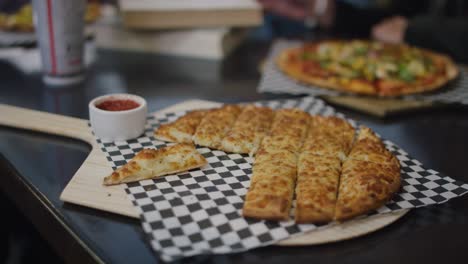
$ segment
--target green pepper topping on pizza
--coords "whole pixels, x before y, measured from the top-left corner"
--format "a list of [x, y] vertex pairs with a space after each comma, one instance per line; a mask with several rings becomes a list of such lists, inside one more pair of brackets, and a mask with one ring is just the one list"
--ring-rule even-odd
[[437, 89], [458, 75], [458, 70], [450, 58], [434, 52], [406, 45], [393, 45], [370, 41], [357, 40], [347, 41], [334, 40], [303, 44], [303, 46], [283, 51], [278, 58], [277, 63], [280, 69], [293, 78], [306, 83], [339, 90], [364, 94], [372, 94], [380, 96], [395, 96], [415, 93]]

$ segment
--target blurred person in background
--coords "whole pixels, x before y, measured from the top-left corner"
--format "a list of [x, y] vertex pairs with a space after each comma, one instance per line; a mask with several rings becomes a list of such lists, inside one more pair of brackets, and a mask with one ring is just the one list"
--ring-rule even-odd
[[263, 7], [266, 12], [265, 20], [271, 37], [299, 38], [305, 36], [307, 29], [304, 23], [307, 17], [314, 17], [319, 27], [327, 31], [330, 36], [344, 38], [370, 38], [389, 43], [405, 43], [431, 49], [451, 55], [455, 60], [467, 63], [468, 59], [468, 7], [468, 1], [460, 0], [437, 0], [415, 1], [391, 0], [321, 0], [326, 2], [326, 9], [319, 15], [313, 9], [320, 0], [257, 0]]

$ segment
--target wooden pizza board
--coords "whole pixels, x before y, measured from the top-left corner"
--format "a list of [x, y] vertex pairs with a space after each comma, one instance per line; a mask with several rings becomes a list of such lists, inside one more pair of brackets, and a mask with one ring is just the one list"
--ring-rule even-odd
[[[348, 108], [381, 118], [397, 114], [422, 110], [430, 108], [438, 108], [445, 107], [449, 105], [441, 102], [435, 102], [420, 100], [405, 100], [397, 98], [380, 98], [369, 96], [345, 95], [340, 95], [336, 96], [320, 96], [326, 101], [331, 104]], [[459, 71], [468, 71], [468, 66], [466, 65], [458, 64]]]
[[392, 115], [425, 109], [444, 106], [442, 105], [444, 104], [427, 101], [407, 100], [398, 99], [380, 98], [360, 96], [350, 95], [345, 95], [341, 96], [321, 96], [327, 103], [351, 109], [381, 118], [387, 117]]
[[[30, 130], [73, 138], [85, 141], [92, 146], [91, 152], [64, 189], [60, 197], [62, 201], [136, 218], [140, 217], [127, 196], [123, 185], [109, 186], [103, 186], [102, 181], [104, 177], [112, 172], [110, 165], [97, 143], [86, 120], [11, 106], [0, 104], [0, 125]], [[358, 219], [335, 225], [331, 227], [315, 230], [304, 235], [298, 236], [279, 242], [278, 245], [291, 246], [320, 244], [348, 239], [370, 233], [386, 226], [403, 216], [408, 210]], [[189, 100], [161, 110], [160, 113], [205, 108], [218, 107], [220, 103], [198, 100]]]

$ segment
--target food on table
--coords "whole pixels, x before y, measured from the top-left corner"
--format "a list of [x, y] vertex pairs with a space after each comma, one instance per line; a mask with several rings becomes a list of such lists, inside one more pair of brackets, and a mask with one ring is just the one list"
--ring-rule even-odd
[[297, 158], [295, 154], [287, 150], [264, 149], [262, 145], [256, 156], [255, 163], [252, 174], [250, 188], [245, 198], [243, 209], [243, 216], [271, 220], [287, 220], [289, 216], [289, 212], [292, 204], [296, 175], [296, 168]]
[[306, 136], [307, 131], [310, 120], [310, 115], [302, 110], [296, 109], [280, 109], [275, 112], [275, 117], [272, 124], [268, 139], [265, 143], [270, 145], [273, 147], [280, 149], [288, 150], [296, 154], [300, 149], [305, 136]]
[[296, 195], [296, 202], [295, 221], [298, 223], [325, 223], [333, 220], [341, 168], [341, 162], [338, 157], [330, 156], [321, 156], [312, 154], [309, 152], [305, 152], [300, 155], [298, 162], [298, 170], [297, 183], [295, 191]]
[[221, 149], [228, 152], [239, 153], [247, 153], [252, 156], [258, 149], [262, 139], [269, 130], [274, 116], [274, 112], [271, 108], [248, 105], [241, 112], [229, 133], [224, 137], [221, 143]]
[[[19, 9], [14, 13], [10, 14], [4, 13], [0, 13], [0, 30], [8, 31], [31, 32], [35, 31], [34, 30], [33, 15], [32, 4], [26, 4]], [[86, 23], [92, 23], [98, 19], [100, 15], [100, 3], [93, 1], [88, 1], [86, 8], [85, 15], [84, 19]]]
[[[198, 133], [198, 138], [194, 143], [203, 142], [203, 146], [234, 152], [255, 154], [250, 187], [244, 201], [243, 212], [244, 217], [272, 220], [288, 220], [294, 194], [296, 198], [295, 219], [297, 223], [324, 223], [335, 220], [342, 221], [356, 216], [365, 214], [381, 206], [398, 191], [401, 179], [399, 161], [385, 146], [379, 138], [367, 127], [362, 127], [355, 140], [356, 129], [345, 120], [337, 117], [327, 117], [312, 115], [298, 109], [285, 109], [275, 110], [249, 105], [243, 107], [227, 105], [221, 108], [209, 110], [201, 117], [201, 121], [194, 121], [183, 139], [189, 141], [192, 132], [196, 129], [194, 140]], [[192, 116], [196, 112], [192, 112], [171, 123], [163, 125], [156, 131], [155, 135], [165, 134], [168, 127], [179, 131], [188, 120], [195, 120]], [[164, 136], [162, 140], [177, 141], [181, 139]], [[255, 151], [259, 141], [259, 149]]]
[[349, 41], [341, 40], [331, 40], [312, 43], [307, 43], [300, 47], [286, 49], [277, 57], [277, 65], [288, 76], [304, 83], [346, 92], [382, 96], [397, 96], [434, 90], [440, 88], [458, 75], [458, 69], [449, 57], [430, 51], [402, 44], [396, 45], [370, 41], [356, 40]]
[[395, 156], [388, 151], [380, 140], [369, 128], [363, 127], [361, 129], [356, 142], [353, 147], [348, 158], [344, 163], [342, 172], [338, 198], [335, 215], [335, 220], [342, 221], [357, 216], [378, 208], [387, 202], [393, 194], [399, 190], [401, 184], [400, 171], [400, 165]]
[[308, 135], [303, 145], [302, 150], [304, 152], [309, 152], [315, 155], [336, 157], [343, 161], [346, 157], [354, 140], [355, 132], [354, 128], [345, 120], [337, 117], [332, 117], [312, 116], [312, 120]]
[[297, 153], [306, 134], [309, 123], [309, 114], [297, 109], [281, 109], [276, 112], [270, 132], [263, 140], [260, 148], [256, 155], [252, 175], [250, 188], [245, 198], [245, 202], [243, 208], [243, 216], [271, 220], [287, 220], [292, 203], [297, 172]]
[[308, 134], [304, 141], [298, 162], [298, 178], [296, 188], [296, 209], [295, 216], [296, 222], [301, 223], [311, 222], [315, 223], [328, 222], [333, 220], [341, 168], [341, 161], [345, 159], [353, 142], [355, 131], [353, 127], [345, 120], [335, 117], [330, 117], [312, 116]]
[[101, 15], [101, 6], [99, 2], [97, 1], [89, 0], [86, 6], [85, 17], [84, 16], [85, 23], [92, 23], [96, 21]]
[[176, 173], [204, 166], [207, 162], [205, 158], [196, 150], [193, 144], [182, 143], [158, 149], [144, 149], [136, 154], [127, 164], [117, 169], [110, 175], [104, 178], [103, 185], [111, 185], [139, 181]]
[[384, 164], [391, 164], [395, 163], [395, 157], [392, 153], [387, 150], [382, 142], [372, 131], [372, 130], [366, 127], [362, 127], [355, 143], [349, 155], [348, 159], [367, 161]]
[[223, 139], [227, 134], [230, 130], [242, 110], [241, 106], [235, 105], [226, 105], [220, 108], [214, 109], [206, 114], [197, 128], [193, 137], [193, 142], [198, 145], [213, 148], [219, 148]]
[[12, 14], [0, 13], [0, 30], [6, 30], [26, 32], [30, 32], [34, 31], [32, 5], [28, 4], [20, 8], [16, 13]]
[[155, 138], [163, 141], [183, 143], [191, 143], [193, 142], [192, 138], [195, 132], [203, 117], [207, 114], [209, 110], [196, 110], [188, 113], [174, 122], [166, 124], [162, 124], [154, 134]]
[[139, 107], [141, 105], [136, 102], [132, 100], [128, 99], [113, 99], [111, 100], [107, 100], [96, 105], [97, 108], [102, 110], [111, 111], [124, 111], [134, 109]]

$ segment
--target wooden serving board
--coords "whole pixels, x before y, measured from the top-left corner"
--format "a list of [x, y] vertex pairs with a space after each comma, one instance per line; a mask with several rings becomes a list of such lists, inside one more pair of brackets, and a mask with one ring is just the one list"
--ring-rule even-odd
[[[135, 218], [139, 217], [137, 211], [127, 197], [123, 185], [109, 186], [103, 186], [102, 181], [104, 177], [112, 172], [110, 165], [97, 143], [86, 120], [11, 106], [0, 104], [0, 125], [13, 127], [79, 139], [89, 143], [92, 147], [91, 152], [65, 188], [59, 198], [63, 201]], [[315, 230], [304, 235], [298, 236], [279, 242], [278, 245], [291, 246], [320, 244], [348, 239], [370, 233], [386, 226], [403, 216], [408, 210], [358, 219], [335, 225], [331, 227]], [[220, 103], [198, 100], [190, 100], [161, 110], [160, 113], [216, 107]]]
[[440, 107], [444, 104], [427, 101], [407, 100], [398, 99], [378, 98], [361, 96], [347, 95], [342, 96], [321, 96], [327, 103], [347, 108], [365, 113], [377, 117], [382, 118], [397, 114], [420, 110], [429, 108]]

